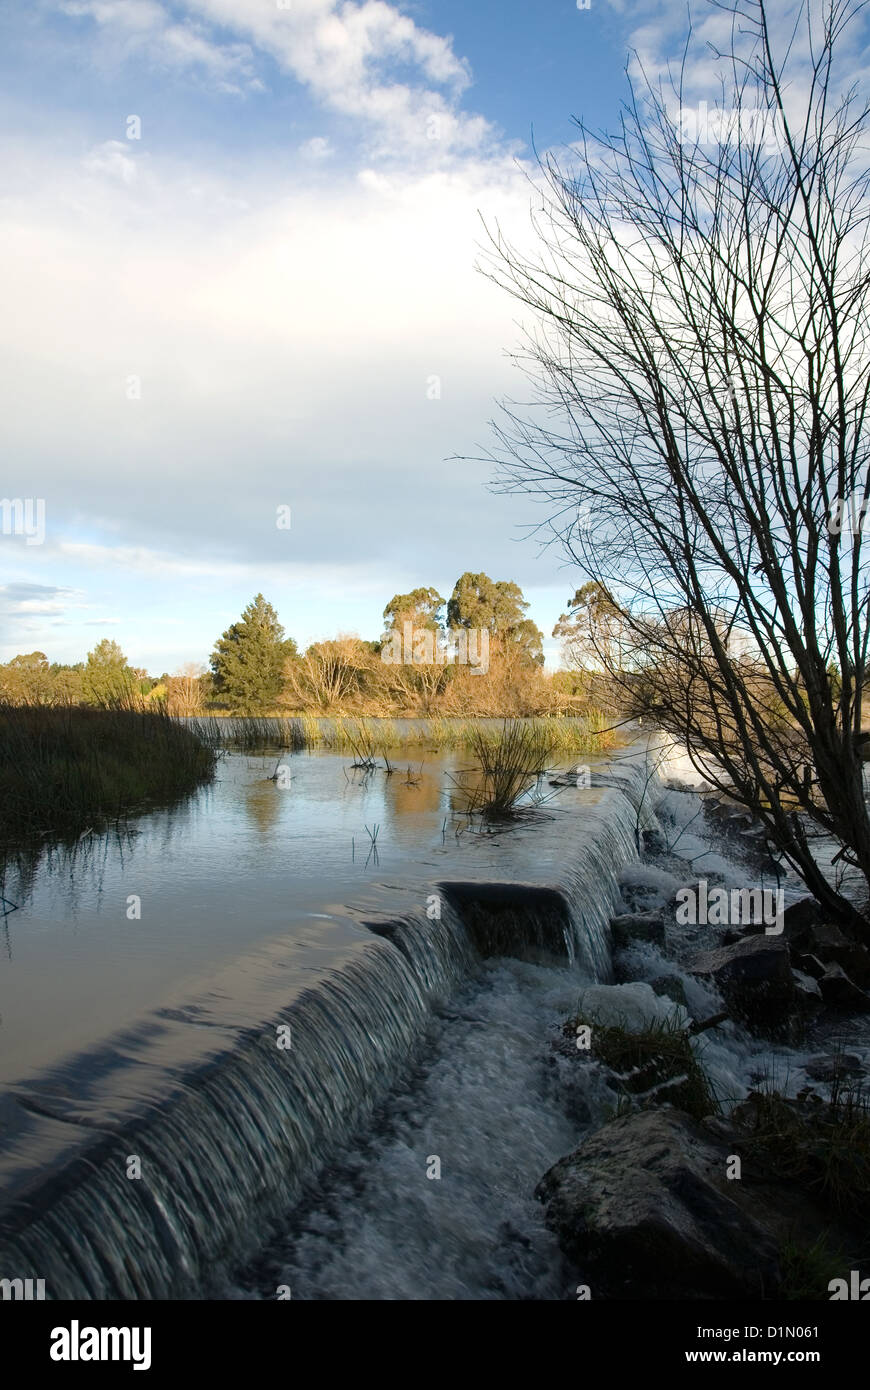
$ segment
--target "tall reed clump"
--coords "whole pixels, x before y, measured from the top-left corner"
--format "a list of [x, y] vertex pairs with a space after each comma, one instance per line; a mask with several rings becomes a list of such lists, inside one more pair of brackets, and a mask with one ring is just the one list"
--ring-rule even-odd
[[463, 788], [467, 800], [463, 810], [466, 815], [478, 815], [486, 820], [510, 820], [533, 809], [535, 804], [526, 800], [529, 792], [540, 785], [553, 751], [553, 740], [548, 730], [535, 721], [507, 720], [499, 730], [476, 726], [470, 736], [470, 749], [476, 759], [478, 778], [472, 786]]
[[[533, 731], [540, 738], [546, 740], [553, 752], [572, 754], [601, 752], [615, 746], [616, 736], [610, 725], [612, 720], [602, 711], [593, 709], [580, 716], [521, 718], [510, 722]], [[476, 719], [448, 718], [440, 715], [430, 717], [425, 728], [425, 741], [437, 749], [465, 749], [474, 752], [479, 735], [497, 726], [496, 721]]]
[[216, 749], [225, 748], [253, 753], [273, 750], [277, 748], [298, 751], [310, 746], [311, 741], [302, 719], [275, 717], [227, 717], [201, 716], [184, 719], [184, 726], [193, 732], [201, 741]]
[[305, 733], [298, 719], [275, 717], [240, 717], [226, 721], [224, 739], [226, 746], [254, 752], [278, 748], [296, 750], [304, 749], [307, 745]]
[[78, 834], [99, 824], [176, 801], [213, 776], [217, 755], [215, 746], [191, 728], [160, 712], [75, 707], [55, 708], [0, 705], [0, 838], [6, 845], [23, 845], [44, 836]]

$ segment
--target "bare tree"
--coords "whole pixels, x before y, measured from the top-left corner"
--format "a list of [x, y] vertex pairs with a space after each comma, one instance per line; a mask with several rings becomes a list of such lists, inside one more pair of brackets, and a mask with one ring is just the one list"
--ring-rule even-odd
[[838, 841], [840, 857], [870, 882], [870, 820], [863, 786], [860, 736], [868, 644], [868, 588], [860, 523], [870, 486], [866, 423], [870, 369], [867, 314], [868, 110], [841, 81], [840, 69], [863, 25], [863, 0], [809, 0], [782, 42], [772, 34], [783, 14], [762, 0], [712, 1], [731, 21], [731, 51], [715, 55], [722, 77], [717, 139], [687, 131], [683, 101], [690, 75], [691, 33], [676, 79], [635, 82], [616, 135], [595, 135], [580, 123], [578, 140], [563, 157], [540, 160], [544, 207], [534, 217], [541, 250], [525, 255], [492, 228], [485, 272], [536, 313], [521, 359], [537, 388], [531, 403], [509, 406], [496, 434], [502, 487], [534, 491], [549, 504], [548, 531], [613, 600], [633, 647], [630, 663], [602, 645], [598, 656], [629, 697], [685, 743], [702, 772], [761, 817], [772, 839], [819, 900], [860, 933], [867, 921], [824, 875], [813, 840], [821, 831]]
[[191, 717], [202, 713], [204, 705], [203, 678], [206, 669], [202, 663], [188, 662], [183, 664], [175, 674], [168, 679], [166, 693], [166, 706], [169, 713], [176, 716]]
[[370, 647], [353, 635], [340, 634], [336, 639], [311, 644], [302, 657], [291, 657], [286, 663], [284, 673], [288, 694], [306, 709], [313, 707], [324, 712], [340, 712], [358, 698], [362, 680], [374, 668], [375, 660]]

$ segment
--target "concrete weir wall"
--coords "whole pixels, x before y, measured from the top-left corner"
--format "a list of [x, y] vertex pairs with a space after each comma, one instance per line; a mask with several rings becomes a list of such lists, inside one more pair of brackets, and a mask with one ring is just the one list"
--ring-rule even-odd
[[291, 1206], [307, 1176], [318, 1169], [383, 1098], [412, 1056], [433, 1012], [490, 955], [516, 955], [533, 960], [559, 960], [588, 979], [610, 979], [609, 919], [617, 898], [618, 872], [637, 855], [638, 831], [653, 824], [663, 746], [643, 741], [593, 769], [591, 789], [575, 790], [568, 776], [557, 813], [523, 829], [522, 882], [464, 879], [430, 884], [425, 895], [409, 891], [397, 912], [395, 891], [384, 895], [384, 912], [355, 917], [356, 938], [313, 970], [309, 956], [302, 964], [292, 943], [279, 940], [236, 963], [181, 1009], [157, 1009], [102, 1045], [0, 1095], [0, 1278], [44, 1279], [47, 1298], [139, 1299], [192, 1296], [213, 1264], [242, 1254], [267, 1217]]

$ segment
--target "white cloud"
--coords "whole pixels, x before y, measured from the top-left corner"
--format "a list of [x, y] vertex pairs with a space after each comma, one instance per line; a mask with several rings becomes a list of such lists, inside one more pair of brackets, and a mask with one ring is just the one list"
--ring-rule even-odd
[[136, 161], [131, 155], [129, 146], [118, 140], [110, 140], [95, 146], [83, 161], [84, 168], [90, 173], [116, 179], [128, 186], [133, 184], [137, 176]]
[[334, 151], [329, 140], [324, 137], [316, 136], [303, 143], [299, 148], [300, 155], [309, 160], [319, 162], [332, 157]]
[[230, 93], [264, 90], [262, 82], [256, 74], [254, 56], [248, 43], [221, 42], [211, 37], [206, 27], [197, 21], [174, 23], [166, 7], [151, 0], [69, 0], [59, 8], [72, 19], [92, 19], [104, 33], [105, 45], [101, 55], [104, 60], [122, 62], [131, 59], [140, 61], [145, 54], [158, 66], [181, 71], [200, 69], [217, 89]]
[[[71, 17], [92, 19], [103, 31], [118, 61], [145, 54], [163, 66], [201, 70], [221, 91], [236, 92], [264, 90], [257, 72], [257, 54], [267, 55], [305, 87], [324, 108], [355, 120], [374, 151], [382, 155], [413, 151], [435, 160], [449, 151], [479, 149], [492, 140], [494, 131], [483, 117], [461, 113], [456, 104], [472, 80], [468, 64], [455, 53], [450, 40], [426, 30], [385, 0], [288, 0], [284, 8], [264, 0], [187, 0], [188, 18], [177, 24], [167, 8], [148, 0], [77, 0], [62, 7]], [[233, 34], [231, 41], [217, 37], [218, 32]], [[433, 135], [433, 118], [437, 121], [438, 135]]]

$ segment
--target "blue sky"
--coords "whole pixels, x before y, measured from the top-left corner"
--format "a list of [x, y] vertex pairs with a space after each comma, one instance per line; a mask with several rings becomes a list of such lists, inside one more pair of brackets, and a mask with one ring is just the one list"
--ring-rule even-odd
[[[527, 533], [543, 516], [528, 499], [488, 491], [489, 468], [453, 459], [486, 451], [498, 399], [526, 389], [505, 353], [518, 346], [520, 310], [473, 269], [485, 217], [529, 238], [531, 130], [541, 151], [572, 139], [572, 116], [612, 126], [627, 90], [624, 71], [630, 47], [656, 62], [677, 52], [686, 8], [675, 0], [626, 5], [597, 0], [581, 11], [572, 0], [388, 3], [326, 0], [37, 0], [0, 13], [3, 323], [0, 327], [0, 406], [5, 434], [2, 496], [45, 499], [45, 543], [0, 534], [0, 659], [39, 648], [54, 660], [78, 660], [102, 636], [116, 637], [133, 663], [157, 673], [207, 659], [214, 641], [258, 590], [266, 594], [299, 645], [341, 632], [377, 637], [384, 606], [394, 593], [432, 584], [446, 594], [467, 568], [520, 583], [547, 638], [578, 579], [554, 549], [543, 551]], [[289, 530], [275, 524], [285, 507], [292, 509]]]

